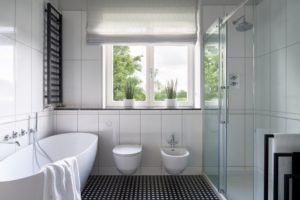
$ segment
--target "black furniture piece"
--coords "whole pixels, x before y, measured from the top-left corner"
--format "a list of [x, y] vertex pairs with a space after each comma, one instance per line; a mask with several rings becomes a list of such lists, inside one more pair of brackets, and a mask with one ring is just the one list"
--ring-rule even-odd
[[[300, 152], [282, 153], [277, 153], [274, 153], [274, 162], [273, 167], [274, 173], [273, 198], [274, 200], [278, 200], [278, 193], [279, 171], [279, 159], [282, 157], [291, 157], [292, 159], [292, 173], [290, 174], [285, 174], [284, 177], [284, 200], [290, 200], [290, 180], [292, 180], [292, 200], [299, 200], [300, 198]], [[267, 134], [264, 138], [264, 200], [268, 200], [268, 184], [269, 164], [269, 142], [270, 138], [274, 138], [274, 134]]]

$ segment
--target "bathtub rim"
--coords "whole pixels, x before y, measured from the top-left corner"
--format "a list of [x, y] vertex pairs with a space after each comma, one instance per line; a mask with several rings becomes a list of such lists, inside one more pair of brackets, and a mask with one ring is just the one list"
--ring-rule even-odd
[[[66, 133], [61, 133], [53, 135], [52, 135], [48, 137], [43, 138], [40, 140], [39, 141], [45, 140], [49, 138], [56, 137], [58, 137], [62, 135], [77, 134], [87, 134], [95, 136], [96, 140], [93, 141], [86, 149], [75, 156], [71, 156], [74, 157], [80, 157], [95, 145], [95, 143], [99, 143], [98, 142], [99, 135], [94, 133], [82, 132], [64, 132]], [[3, 184], [12, 182], [17, 181], [27, 181], [25, 180], [36, 176], [43, 176], [44, 179], [44, 172], [40, 170], [37, 172], [32, 174], [32, 175], [25, 177], [23, 177], [15, 179], [4, 181], [3, 182], [0, 178], [0, 185]], [[12, 156], [16, 153], [20, 151], [24, 150], [27, 148], [31, 148], [29, 147], [33, 146], [33, 142], [32, 144], [28, 145], [25, 147], [15, 152], [4, 159], [0, 161], [0, 166], [1, 164], [1, 163]], [[66, 158], [68, 158], [67, 156]]]

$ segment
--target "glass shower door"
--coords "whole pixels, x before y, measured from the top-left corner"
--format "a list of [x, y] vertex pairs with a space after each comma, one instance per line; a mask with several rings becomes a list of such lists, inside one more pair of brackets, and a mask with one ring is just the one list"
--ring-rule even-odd
[[203, 108], [204, 115], [203, 119], [204, 135], [204, 172], [217, 189], [226, 196], [226, 171], [227, 162], [226, 155], [227, 143], [226, 139], [227, 129], [227, 116], [228, 104], [227, 81], [226, 58], [226, 39], [227, 35], [226, 22], [223, 26], [221, 19], [219, 19], [209, 28], [204, 37], [204, 110]]
[[228, 100], [228, 90], [229, 88], [227, 82], [227, 54], [226, 56], [227, 48], [227, 23], [224, 24], [220, 23], [219, 34], [220, 32], [219, 61], [219, 151], [220, 167], [219, 165], [220, 189], [219, 189], [221, 193], [226, 196], [227, 186], [227, 135], [228, 115], [228, 109], [229, 105]]

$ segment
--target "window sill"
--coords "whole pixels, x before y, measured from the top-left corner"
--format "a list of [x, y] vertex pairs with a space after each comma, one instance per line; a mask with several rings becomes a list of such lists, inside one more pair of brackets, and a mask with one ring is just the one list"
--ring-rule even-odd
[[156, 107], [150, 108], [133, 108], [127, 109], [129, 108], [116, 107], [100, 108], [80, 108], [64, 107], [56, 107], [58, 108], [54, 108], [54, 110], [203, 110], [200, 108], [185, 107], [169, 108]]

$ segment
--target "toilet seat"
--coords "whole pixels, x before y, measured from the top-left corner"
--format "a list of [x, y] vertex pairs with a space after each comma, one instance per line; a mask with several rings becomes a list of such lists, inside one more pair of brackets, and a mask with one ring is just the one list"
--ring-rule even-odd
[[140, 145], [120, 145], [116, 146], [113, 150], [113, 152], [115, 155], [122, 156], [134, 156], [140, 154], [142, 151], [142, 146]]

